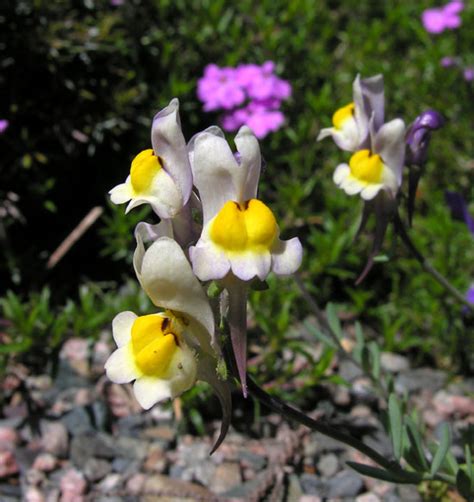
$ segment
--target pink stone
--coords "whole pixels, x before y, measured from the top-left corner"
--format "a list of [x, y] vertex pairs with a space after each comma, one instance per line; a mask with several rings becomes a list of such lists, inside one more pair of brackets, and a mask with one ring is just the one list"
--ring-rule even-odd
[[44, 450], [56, 456], [63, 457], [67, 455], [68, 451], [68, 434], [64, 425], [60, 422], [45, 422], [42, 428], [42, 435], [41, 444]]
[[45, 472], [49, 472], [53, 470], [57, 467], [58, 462], [56, 457], [49, 453], [42, 453], [36, 457], [32, 467], [37, 470]]
[[128, 493], [132, 495], [138, 495], [142, 492], [146, 478], [145, 474], [140, 473], [138, 473], [134, 475], [127, 481], [126, 487]]
[[19, 467], [14, 456], [12, 452], [7, 450], [0, 450], [0, 478], [6, 477], [15, 474], [19, 473]]
[[69, 469], [63, 476], [60, 481], [61, 495], [60, 502], [83, 502], [84, 498], [84, 494], [87, 488], [87, 483], [82, 473], [74, 469]]
[[14, 428], [10, 427], [3, 426], [1, 427], [0, 428], [0, 445], [4, 444], [5, 445], [11, 445], [13, 446], [18, 440], [18, 434]]
[[28, 487], [25, 491], [24, 498], [24, 502], [45, 502], [45, 498], [43, 494], [38, 488], [34, 487]]

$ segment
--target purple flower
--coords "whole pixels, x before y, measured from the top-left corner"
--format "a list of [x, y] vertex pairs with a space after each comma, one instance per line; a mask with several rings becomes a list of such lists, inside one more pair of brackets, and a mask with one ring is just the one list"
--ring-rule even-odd
[[431, 136], [431, 132], [440, 128], [443, 126], [445, 121], [441, 114], [435, 110], [430, 109], [421, 113], [409, 127], [406, 139], [407, 145], [407, 154], [406, 163], [409, 165], [422, 165], [426, 160], [427, 152]]
[[270, 132], [278, 130], [284, 122], [284, 114], [278, 110], [269, 109], [264, 105], [257, 102], [250, 102], [248, 106], [228, 113], [223, 117], [222, 124], [223, 128], [228, 131], [235, 131], [243, 125], [247, 125], [254, 133], [259, 138], [263, 138]]
[[0, 134], [3, 134], [9, 126], [9, 121], [5, 119], [0, 119]]
[[456, 63], [456, 59], [450, 56], [444, 56], [440, 61], [440, 65], [445, 68], [451, 67], [455, 65]]
[[474, 79], [474, 67], [468, 67], [464, 69], [463, 74], [465, 80], [469, 82], [473, 81]]
[[119, 6], [124, 4], [124, 0], [110, 0], [110, 4], [113, 6]]
[[428, 9], [423, 12], [421, 17], [423, 25], [427, 32], [434, 34], [439, 34], [448, 29], [457, 29], [461, 24], [460, 14], [464, 8], [464, 3], [459, 0], [454, 0], [441, 7]]
[[213, 111], [221, 108], [226, 109], [231, 109], [243, 103], [245, 96], [244, 92], [238, 83], [235, 78], [235, 69], [229, 67], [219, 68], [217, 65], [211, 64], [205, 68], [204, 76], [198, 82], [198, 88], [197, 93], [200, 100], [204, 102], [204, 111]]
[[466, 294], [466, 300], [472, 305], [474, 305], [474, 285], [472, 285], [469, 289]]
[[474, 219], [469, 212], [468, 207], [464, 199], [458, 192], [445, 191], [445, 199], [447, 204], [450, 209], [452, 218], [463, 221], [467, 225], [468, 229], [474, 238]]

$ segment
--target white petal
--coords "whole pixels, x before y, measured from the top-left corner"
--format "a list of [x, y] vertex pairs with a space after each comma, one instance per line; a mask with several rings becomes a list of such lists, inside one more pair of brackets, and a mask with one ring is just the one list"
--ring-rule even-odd
[[105, 370], [108, 378], [113, 382], [119, 384], [128, 383], [140, 376], [140, 372], [137, 368], [135, 364], [131, 347], [131, 343], [121, 347], [114, 351], [105, 363]]
[[347, 118], [342, 126], [342, 130], [334, 129], [333, 135], [333, 139], [337, 146], [343, 150], [352, 152], [358, 149], [360, 136], [357, 121], [353, 118]]
[[302, 262], [303, 250], [300, 240], [296, 237], [286, 241], [278, 241], [278, 245], [272, 250], [272, 271], [278, 275], [288, 275], [294, 273], [298, 269]]
[[111, 200], [114, 204], [121, 204], [129, 201], [132, 197], [131, 186], [127, 183], [123, 183], [118, 185], [109, 191], [110, 196]]
[[226, 276], [230, 269], [230, 263], [225, 254], [217, 249], [211, 242], [199, 241], [196, 246], [190, 248], [190, 256], [193, 266], [194, 273], [202, 281], [206, 281], [216, 279], [221, 279]]
[[360, 75], [357, 76], [353, 83], [353, 92], [354, 112], [354, 116], [357, 127], [358, 133], [357, 142], [360, 143], [367, 137], [368, 133], [368, 125], [371, 113], [371, 111], [365, 106], [363, 93], [361, 83]]
[[259, 144], [257, 139], [249, 127], [242, 126], [235, 138], [235, 143], [238, 151], [241, 155], [240, 165], [238, 171], [243, 178], [241, 182], [237, 182], [237, 185], [243, 186], [243, 193], [239, 195], [238, 199], [246, 201], [257, 197], [258, 185], [261, 167], [261, 154]]
[[331, 128], [322, 128], [317, 137], [317, 141], [320, 141], [325, 138], [329, 136], [332, 136], [335, 130], [332, 126]]
[[234, 183], [234, 176], [239, 167], [229, 146], [225, 139], [210, 133], [205, 132], [200, 134], [195, 138], [194, 145], [193, 172], [195, 186], [197, 187], [202, 204], [204, 225], [212, 218], [216, 215], [226, 202], [230, 200], [236, 200], [237, 194], [237, 188]]
[[184, 205], [184, 201], [180, 191], [177, 185], [170, 175], [164, 169], [160, 169], [154, 178], [150, 192], [146, 194], [146, 198], [149, 202], [156, 214], [161, 218], [171, 218], [178, 214]]
[[366, 185], [360, 182], [351, 176], [349, 176], [340, 185], [343, 190], [349, 195], [353, 195], [359, 193]]
[[159, 112], [154, 118], [152, 128], [152, 143], [155, 154], [162, 159], [164, 168], [169, 174], [180, 191], [183, 205], [188, 201], [192, 188], [192, 178], [191, 167], [189, 162], [186, 144], [181, 128], [179, 113], [179, 101], [175, 98], [170, 102], [168, 106]]
[[214, 317], [206, 295], [194, 274], [184, 253], [176, 241], [166, 237], [162, 237], [153, 243], [144, 254], [141, 267], [138, 263], [138, 271], [142, 286], [155, 305], [188, 315], [201, 323], [212, 337], [214, 333]]
[[380, 184], [371, 184], [367, 186], [360, 192], [362, 199], [366, 200], [370, 200], [374, 198], [379, 192], [383, 187], [383, 185], [379, 183]]
[[384, 82], [382, 73], [371, 77], [362, 79], [360, 83], [366, 109], [366, 113], [369, 119], [373, 113], [374, 118], [374, 124], [376, 131], [380, 128], [384, 122]]
[[248, 252], [241, 255], [237, 255], [230, 257], [231, 269], [235, 276], [244, 281], [247, 281], [256, 277], [257, 277], [261, 280], [265, 280], [270, 271], [271, 265], [271, 255], [268, 251], [263, 253], [258, 253]]
[[348, 164], [339, 164], [333, 174], [333, 180], [337, 185], [341, 185], [342, 181], [350, 174], [350, 168]]
[[171, 397], [173, 398], [178, 396], [193, 386], [196, 381], [198, 364], [194, 352], [184, 344], [180, 349], [177, 350], [174, 357], [169, 366], [166, 377], [170, 382]]
[[402, 119], [394, 119], [381, 127], [377, 132], [374, 139], [374, 152], [380, 155], [385, 165], [392, 170], [397, 181], [398, 187], [402, 184], [402, 171], [404, 163], [405, 149], [405, 125]]
[[187, 146], [189, 160], [191, 165], [192, 171], [194, 172], [193, 164], [194, 162], [194, 155], [195, 141], [200, 135], [204, 133], [208, 133], [218, 137], [225, 138], [224, 132], [217, 126], [210, 126], [204, 130], [192, 136]]
[[172, 395], [170, 382], [153, 377], [147, 376], [142, 376], [135, 381], [133, 388], [135, 396], [139, 404], [146, 410], [150, 409], [155, 404], [166, 399], [171, 398]]
[[137, 315], [130, 311], [126, 311], [120, 313], [116, 315], [112, 322], [113, 337], [118, 347], [122, 347], [130, 341], [131, 337], [131, 328], [137, 317]]

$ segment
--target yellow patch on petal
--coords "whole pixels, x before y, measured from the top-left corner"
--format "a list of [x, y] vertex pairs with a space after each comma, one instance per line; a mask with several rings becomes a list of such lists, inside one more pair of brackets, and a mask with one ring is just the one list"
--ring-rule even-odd
[[153, 314], [139, 317], [135, 321], [131, 330], [131, 337], [132, 349], [136, 365], [142, 371], [144, 375], [150, 376], [161, 377], [165, 374], [179, 345], [178, 339], [181, 334], [181, 325], [179, 321], [175, 322], [175, 318]]
[[147, 149], [139, 153], [132, 161], [130, 174], [131, 178], [131, 185], [136, 195], [142, 194], [149, 190], [150, 187], [155, 176], [162, 167], [159, 158], [155, 156], [152, 149]]
[[343, 126], [344, 122], [348, 119], [353, 117], [354, 111], [354, 103], [351, 103], [339, 109], [333, 114], [332, 121], [335, 128], [340, 130]]
[[381, 182], [383, 167], [383, 163], [381, 158], [378, 154], [373, 154], [370, 150], [364, 149], [353, 154], [349, 162], [350, 171], [352, 176], [357, 179], [364, 182], [373, 184]]
[[275, 218], [271, 210], [263, 203], [256, 199], [252, 199], [242, 204], [232, 201], [228, 201], [219, 212], [212, 223], [210, 230], [210, 236], [212, 241], [217, 245], [226, 251], [240, 253], [248, 251], [255, 251], [260, 252], [269, 250], [278, 234], [278, 226]]

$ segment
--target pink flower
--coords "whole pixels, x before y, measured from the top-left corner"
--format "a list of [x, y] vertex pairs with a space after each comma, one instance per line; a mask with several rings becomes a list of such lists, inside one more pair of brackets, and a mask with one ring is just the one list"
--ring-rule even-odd
[[455, 65], [456, 63], [456, 59], [450, 56], [445, 56], [440, 60], [440, 64], [443, 68], [447, 68]]
[[5, 131], [9, 126], [9, 121], [5, 119], [0, 119], [0, 134], [4, 133]]
[[197, 93], [200, 100], [204, 102], [204, 111], [212, 111], [220, 108], [227, 109], [231, 109], [243, 103], [245, 96], [244, 92], [238, 83], [235, 78], [235, 69], [230, 67], [220, 68], [217, 65], [211, 64], [205, 67], [204, 76], [198, 82], [198, 88]]
[[468, 67], [464, 69], [463, 74], [465, 80], [469, 82], [472, 82], [474, 79], [474, 67]]
[[228, 131], [235, 131], [243, 125], [247, 125], [258, 138], [263, 138], [270, 132], [278, 130], [284, 122], [284, 114], [278, 110], [274, 110], [270, 109], [258, 102], [250, 102], [246, 108], [236, 110], [227, 114], [223, 117], [222, 124], [223, 128]]
[[464, 3], [460, 0], [454, 0], [441, 7], [428, 9], [423, 12], [421, 17], [423, 25], [427, 32], [434, 34], [438, 34], [447, 29], [457, 29], [461, 24], [460, 14], [464, 8]]

